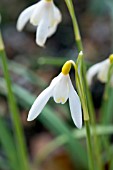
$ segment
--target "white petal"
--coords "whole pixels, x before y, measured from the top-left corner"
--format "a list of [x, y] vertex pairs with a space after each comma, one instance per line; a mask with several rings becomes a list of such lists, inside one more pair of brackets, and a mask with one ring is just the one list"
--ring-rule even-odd
[[86, 77], [87, 75], [88, 84], [91, 85], [93, 78], [99, 71], [101, 66], [101, 63], [97, 63], [99, 64], [96, 64], [90, 67], [88, 71], [87, 70], [87, 74]]
[[48, 31], [48, 39], [50, 37], [56, 32], [57, 28], [57, 24], [54, 24], [54, 26], [50, 27]]
[[24, 10], [20, 15], [17, 22], [17, 30], [20, 31], [21, 31], [30, 18], [30, 17], [32, 13], [35, 8], [36, 4], [34, 5], [33, 5]]
[[37, 29], [36, 36], [36, 42], [39, 46], [43, 47], [47, 39], [48, 33], [48, 26], [49, 28], [47, 19], [43, 19], [43, 21], [42, 19]]
[[54, 5], [54, 12], [53, 25], [49, 28], [48, 37], [52, 36], [56, 31], [59, 23], [61, 22], [62, 18], [62, 16], [59, 9]]
[[26, 120], [30, 121], [34, 120], [41, 112], [44, 107], [48, 101], [51, 96], [52, 96], [53, 90], [58, 81], [62, 78], [62, 74], [59, 74], [58, 76], [54, 78], [50, 84], [50, 86], [43, 91], [37, 98], [33, 104], [29, 112], [28, 119]]
[[54, 87], [50, 86], [44, 90], [37, 98], [33, 104], [29, 112], [28, 119], [26, 120], [30, 121], [34, 120], [41, 112], [44, 107], [48, 101], [49, 99], [52, 95], [52, 88]]
[[49, 29], [52, 27], [53, 23], [53, 19], [52, 21], [54, 13], [53, 12], [53, 2], [46, 2], [45, 0], [45, 4], [44, 4], [42, 9], [43, 13], [43, 16], [42, 14], [41, 19], [38, 25], [39, 25], [37, 29], [36, 38], [36, 42], [39, 46], [43, 47], [47, 39], [49, 34]]
[[62, 78], [59, 80], [54, 88], [53, 92], [53, 96], [54, 100], [56, 103], [60, 103], [64, 104], [67, 100], [69, 96], [69, 87], [68, 80], [69, 76], [68, 75], [64, 76], [62, 73]]
[[69, 102], [71, 114], [73, 120], [75, 125], [78, 127], [76, 128], [82, 128], [82, 116], [81, 103], [79, 97], [74, 89], [73, 85], [72, 84], [70, 79], [69, 81], [70, 87], [69, 98]]
[[44, 11], [44, 4], [45, 4], [43, 0], [41, 0], [41, 1], [37, 3], [36, 7], [32, 14], [30, 18], [30, 23], [34, 25], [34, 26], [38, 26], [38, 25], [40, 21], [43, 17]]
[[44, 19], [42, 18], [46, 18], [47, 22], [48, 20], [49, 27], [50, 25], [50, 19], [52, 15], [53, 17], [53, 2], [52, 1], [50, 2], [44, 1], [46, 0], [41, 0], [38, 4], [30, 19], [30, 22], [34, 25], [36, 26], [39, 25], [40, 20]]
[[50, 85], [53, 86], [54, 86], [62, 79], [63, 75], [61, 72], [58, 76], [57, 76], [52, 80]]
[[61, 22], [62, 18], [62, 16], [60, 11], [54, 4], [54, 13], [55, 19], [57, 22], [57, 24]]
[[108, 73], [110, 65], [110, 60], [108, 59], [104, 60], [106, 61], [101, 62], [101, 64], [99, 72], [97, 77], [101, 82], [106, 83], [108, 79]]

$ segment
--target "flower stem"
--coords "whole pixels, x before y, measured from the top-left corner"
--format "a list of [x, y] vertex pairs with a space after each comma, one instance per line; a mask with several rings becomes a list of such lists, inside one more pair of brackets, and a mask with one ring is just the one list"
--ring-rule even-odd
[[83, 109], [83, 115], [85, 123], [86, 133], [87, 146], [88, 152], [89, 168], [89, 170], [94, 170], [94, 161], [92, 149], [91, 135], [90, 131], [89, 120], [89, 116], [87, 103], [86, 96], [84, 92], [85, 90], [84, 91], [83, 80], [80, 72], [78, 72], [78, 68], [76, 66], [76, 84], [78, 91], [81, 101]]
[[80, 33], [78, 24], [74, 10], [74, 9], [73, 5], [72, 0], [65, 0], [67, 6], [69, 11], [70, 15], [71, 16], [73, 25], [75, 38], [76, 44], [77, 44], [78, 52], [83, 51], [83, 47]]
[[89, 121], [85, 121], [86, 132], [87, 138], [86, 137], [87, 141], [87, 145], [89, 157], [89, 168], [90, 170], [94, 170], [94, 165], [92, 157], [93, 154], [92, 151], [91, 139], [90, 128]]
[[[87, 98], [87, 102], [89, 111], [91, 114], [90, 113], [91, 123], [93, 127], [94, 131], [93, 139], [95, 147], [95, 151], [94, 151], [97, 162], [98, 168], [98, 170], [103, 170], [102, 158], [100, 157], [101, 153], [100, 141], [98, 139], [96, 128], [96, 119], [95, 114], [94, 107], [91, 94], [87, 83], [86, 77], [84, 76], [83, 76], [84, 78], [85, 86]], [[85, 76], [86, 71], [85, 65], [83, 65], [84, 69], [83, 67], [83, 73]]]
[[11, 113], [12, 121], [14, 128], [14, 133], [16, 142], [16, 146], [18, 159], [19, 162], [18, 163], [20, 167], [21, 170], [28, 170], [30, 169], [29, 166], [27, 158], [25, 141], [23, 132], [21, 123], [18, 109], [16, 103], [15, 99], [11, 86], [10, 76], [9, 74], [7, 62], [5, 50], [4, 45], [2, 38], [1, 31], [0, 33], [0, 57], [2, 61], [4, 74], [6, 82], [8, 95], [8, 99]]

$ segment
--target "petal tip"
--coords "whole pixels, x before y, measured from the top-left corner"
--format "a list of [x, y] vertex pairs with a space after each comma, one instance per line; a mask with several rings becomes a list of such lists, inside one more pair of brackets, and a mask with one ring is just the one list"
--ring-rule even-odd
[[17, 23], [16, 27], [17, 31], [21, 32], [22, 30], [22, 29], [19, 23], [18, 24], [18, 20]]
[[20, 32], [23, 30], [17, 27], [17, 31]]
[[31, 121], [35, 119], [31, 118], [28, 114], [27, 121]]
[[33, 113], [30, 109], [27, 119], [27, 121], [33, 121], [36, 117], [36, 115], [35, 117]]
[[36, 39], [36, 44], [41, 47], [44, 48], [45, 48], [44, 42], [43, 44], [41, 41], [40, 41]]
[[32, 121], [28, 119], [30, 118], [27, 118], [27, 121], [30, 121]]
[[81, 129], [82, 127], [82, 123], [78, 125], [76, 125], [78, 129]]

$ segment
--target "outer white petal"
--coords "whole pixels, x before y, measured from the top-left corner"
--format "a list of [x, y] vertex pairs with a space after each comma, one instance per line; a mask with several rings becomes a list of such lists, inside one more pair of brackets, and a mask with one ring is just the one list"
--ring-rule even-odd
[[43, 20], [41, 19], [46, 18], [47, 22], [48, 21], [50, 27], [51, 23], [50, 25], [51, 20], [50, 22], [51, 16], [53, 16], [53, 2], [52, 1], [50, 2], [44, 1], [46, 0], [41, 0], [37, 5], [37, 6], [30, 19], [30, 22], [34, 25], [36, 26], [39, 25], [40, 20]]
[[53, 90], [58, 81], [61, 79], [62, 75], [60, 73], [58, 76], [53, 79], [49, 87], [44, 90], [37, 98], [33, 104], [29, 112], [28, 119], [26, 120], [30, 121], [34, 120], [41, 112], [44, 107], [48, 101], [51, 96], [52, 96]]
[[[53, 22], [52, 20], [53, 24], [49, 29], [48, 36], [48, 37], [52, 36], [56, 31], [59, 23], [61, 22], [62, 18], [62, 16], [60, 11], [54, 4], [54, 15], [52, 15], [53, 19], [52, 17]], [[54, 17], [53, 18], [53, 16], [54, 16]]]
[[73, 85], [72, 84], [70, 79], [69, 82], [70, 89], [69, 96], [69, 102], [71, 114], [73, 120], [75, 125], [78, 127], [76, 128], [82, 128], [82, 116], [81, 103], [79, 97], [74, 89]]
[[34, 25], [35, 26], [37, 26], [42, 18], [43, 18], [44, 10], [44, 6], [45, 2], [42, 0], [41, 1], [37, 3], [36, 7], [32, 14], [30, 18], [30, 23]]
[[57, 22], [57, 24], [61, 22], [62, 18], [62, 16], [60, 11], [54, 4], [54, 15], [55, 19]]
[[44, 107], [48, 101], [49, 99], [52, 95], [52, 88], [54, 88], [50, 86], [44, 90], [37, 98], [33, 104], [29, 112], [28, 119], [26, 120], [30, 121], [34, 120], [41, 112]]
[[90, 67], [88, 71], [87, 70], [87, 74], [86, 77], [87, 75], [88, 84], [91, 85], [93, 77], [98, 73], [101, 67], [101, 63], [97, 63], [99, 64], [96, 64]]
[[32, 13], [35, 8], [36, 4], [34, 5], [33, 5], [25, 9], [20, 15], [17, 22], [17, 30], [20, 31], [21, 31], [30, 18], [30, 17]]
[[52, 80], [50, 85], [53, 86], [54, 86], [62, 79], [63, 75], [61, 72], [58, 76], [57, 76]]
[[37, 29], [36, 36], [36, 42], [39, 46], [43, 47], [47, 39], [48, 35], [48, 26], [49, 28], [47, 19], [42, 19]]
[[55, 26], [50, 27], [48, 31], [48, 39], [50, 37], [56, 32], [57, 28], [58, 25], [56, 24], [53, 25]]
[[108, 59], [104, 60], [106, 61], [101, 62], [101, 64], [99, 72], [97, 77], [101, 82], [106, 83], [108, 79], [108, 73], [110, 65], [110, 60]]
[[64, 104], [67, 100], [69, 96], [69, 84], [68, 83], [69, 75], [64, 76], [62, 73], [62, 78], [58, 81], [53, 91], [53, 96], [54, 100], [56, 103], [60, 103]]

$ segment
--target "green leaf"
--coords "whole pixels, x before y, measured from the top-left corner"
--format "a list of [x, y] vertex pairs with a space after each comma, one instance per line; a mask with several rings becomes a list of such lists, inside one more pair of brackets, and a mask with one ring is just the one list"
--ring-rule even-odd
[[17, 154], [15, 146], [13, 139], [13, 137], [10, 132], [5, 123], [3, 119], [0, 117], [0, 142], [2, 146], [3, 150], [4, 149], [6, 156], [8, 159], [10, 169], [14, 170], [18, 169], [19, 170], [18, 162], [17, 158]]

